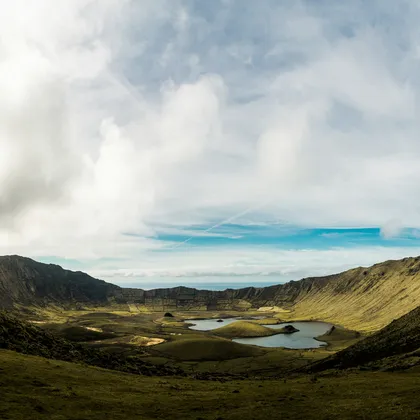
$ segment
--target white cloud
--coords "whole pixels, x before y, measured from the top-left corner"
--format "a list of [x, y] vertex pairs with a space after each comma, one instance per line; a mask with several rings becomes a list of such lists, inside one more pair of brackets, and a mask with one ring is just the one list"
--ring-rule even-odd
[[[90, 275], [118, 284], [139, 283], [152, 286], [157, 283], [177, 281], [183, 283], [199, 284], [205, 279], [221, 279], [225, 281], [242, 283], [244, 278], [248, 278], [257, 285], [261, 282], [266, 282], [268, 277], [272, 283], [279, 283], [291, 280], [298, 280], [305, 277], [333, 274], [358, 266], [369, 266], [375, 263], [390, 259], [397, 259], [420, 253], [420, 248], [371, 247], [346, 249], [340, 248], [326, 250], [296, 249], [287, 250], [264, 247], [250, 247], [246, 249], [241, 249], [229, 247], [217, 250], [213, 249], [198, 250], [190, 249], [185, 252], [179, 252], [169, 255], [165, 255], [164, 261], [154, 254], [148, 254], [139, 262], [119, 262], [119, 269], [107, 268], [105, 263], [89, 270]], [[126, 269], [123, 264], [128, 264]]]
[[[404, 2], [410, 13], [399, 15], [390, 0], [374, 4], [370, 9], [358, 2], [332, 5], [272, 2], [243, 6], [241, 1], [204, 4], [175, 1], [141, 1], [39, 0], [34, 4], [21, 0], [3, 3], [0, 24], [0, 207], [1, 251], [42, 255], [108, 257], [116, 255], [134, 260], [146, 258], [147, 250], [167, 246], [152, 238], [157, 225], [178, 227], [202, 223], [213, 224], [253, 208], [250, 221], [281, 220], [296, 226], [382, 226], [383, 236], [394, 236], [388, 220], [399, 219], [402, 226], [420, 227], [420, 201], [414, 193], [420, 177], [418, 133], [420, 129], [418, 103], [420, 91], [417, 23], [420, 13], [417, 2]], [[384, 21], [372, 24], [371, 16], [382, 14]], [[137, 238], [126, 239], [124, 232], [136, 232]], [[162, 253], [155, 264], [168, 257]]]
[[400, 220], [396, 219], [392, 219], [388, 221], [380, 228], [380, 233], [384, 238], [388, 239], [396, 237], [402, 232], [403, 228], [403, 226]]

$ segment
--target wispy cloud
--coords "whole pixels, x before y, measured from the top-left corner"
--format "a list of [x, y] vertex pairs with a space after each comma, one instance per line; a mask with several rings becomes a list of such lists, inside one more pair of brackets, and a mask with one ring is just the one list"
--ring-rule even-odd
[[[252, 280], [257, 286], [259, 282], [267, 282], [278, 283], [310, 276], [320, 276], [335, 273], [358, 266], [368, 266], [384, 260], [403, 258], [413, 252], [420, 254], [420, 247], [415, 248], [370, 246], [361, 248], [337, 248], [324, 250], [304, 249], [274, 249], [267, 247], [251, 247], [244, 249], [240, 249], [232, 247], [220, 249], [190, 250], [188, 252], [166, 255], [164, 260], [160, 259], [153, 255], [149, 255], [140, 262], [127, 261], [119, 263], [119, 269], [113, 268], [108, 269], [103, 266], [90, 269], [89, 273], [95, 276], [119, 284], [150, 284], [151, 288], [155, 283], [169, 282], [186, 283], [198, 285], [203, 281], [224, 281], [241, 283], [245, 279]], [[123, 268], [126, 263], [128, 268]]]

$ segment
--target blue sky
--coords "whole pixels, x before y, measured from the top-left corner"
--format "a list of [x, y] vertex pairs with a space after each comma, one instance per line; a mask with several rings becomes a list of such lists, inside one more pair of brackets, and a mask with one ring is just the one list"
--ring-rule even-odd
[[[342, 247], [374, 246], [395, 247], [408, 246], [419, 246], [420, 232], [414, 229], [403, 229], [393, 238], [384, 238], [379, 228], [320, 228], [312, 229], [286, 226], [281, 224], [253, 225], [238, 225], [226, 224], [215, 229], [207, 236], [200, 236], [192, 237], [188, 234], [160, 234], [157, 238], [163, 241], [171, 241], [181, 244], [187, 241], [193, 246], [203, 246], [212, 247], [232, 245], [239, 246], [254, 246], [263, 245], [275, 247], [280, 249], [303, 248], [320, 249]], [[198, 234], [207, 230], [209, 226], [193, 226], [188, 229]]]
[[[50, 256], [37, 258], [43, 262], [59, 264], [75, 270], [91, 270], [93, 274], [124, 286], [148, 288], [182, 285], [220, 290], [230, 288], [253, 286], [260, 287], [310, 276], [324, 275], [359, 266], [366, 266], [385, 259], [395, 259], [416, 254], [419, 248], [420, 232], [416, 229], [401, 229], [398, 234], [392, 237], [385, 237], [379, 228], [319, 228], [313, 229], [288, 226], [283, 224], [263, 223], [257, 225], [253, 224], [228, 224], [220, 226], [206, 233], [211, 226], [189, 226], [178, 233], [167, 233], [157, 234], [155, 240], [163, 243], [162, 247], [143, 255], [142, 261], [136, 265], [130, 260], [123, 258], [105, 258], [96, 260], [93, 267], [77, 260], [63, 259]], [[135, 238], [137, 235], [125, 234]], [[166, 265], [160, 262], [166, 261]]]
[[110, 0], [98, 2], [87, 0], [40, 0], [33, 4], [18, 0], [4, 7], [0, 22], [5, 41], [0, 50], [0, 169], [0, 253], [25, 255], [47, 262], [52, 262], [121, 284], [148, 287], [181, 284], [215, 287], [276, 283], [312, 275], [322, 275], [384, 260], [420, 255], [420, 197], [417, 193], [420, 177], [420, 73], [420, 4], [414, 0], [351, 1], [221, 0]]

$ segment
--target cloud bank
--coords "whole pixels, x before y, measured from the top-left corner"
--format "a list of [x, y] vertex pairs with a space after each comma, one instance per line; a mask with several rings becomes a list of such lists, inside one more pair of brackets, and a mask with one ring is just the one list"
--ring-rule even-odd
[[395, 236], [403, 227], [420, 228], [420, 198], [415, 194], [420, 177], [419, 106], [420, 82], [418, 72], [420, 7], [416, 1], [391, 1], [317, 2], [253, 1], [107, 0], [40, 0], [33, 4], [19, 0], [11, 4], [3, 1], [0, 24], [0, 252], [79, 259], [123, 258], [134, 268], [152, 253], [160, 251], [155, 268], [167, 263], [168, 251], [177, 244], [159, 239], [159, 232], [190, 228], [197, 225], [213, 226], [236, 215], [235, 223], [279, 222], [299, 226], [380, 226], [385, 238]]

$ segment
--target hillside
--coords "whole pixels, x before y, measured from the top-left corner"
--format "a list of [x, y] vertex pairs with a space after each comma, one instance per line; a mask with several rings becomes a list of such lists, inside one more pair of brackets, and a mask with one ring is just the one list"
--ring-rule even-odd
[[28, 258], [17, 256], [1, 256], [0, 261], [0, 308], [12, 308], [14, 304], [29, 305], [57, 304], [62, 305], [104, 304], [109, 302], [110, 298], [120, 287], [93, 278], [85, 273], [66, 270], [57, 265], [40, 263]]
[[284, 309], [275, 316], [285, 320], [296, 319], [314, 319], [327, 321], [360, 331], [375, 331], [420, 305], [420, 257], [380, 263], [368, 268], [357, 268], [329, 276], [304, 279], [274, 286], [259, 288], [250, 287], [236, 290], [212, 291], [183, 287], [149, 290], [122, 288], [91, 277], [84, 273], [65, 270], [56, 265], [39, 263], [28, 258], [16, 256], [0, 257], [0, 308], [11, 308], [15, 305], [38, 306], [53, 304], [64, 306], [79, 307], [117, 305], [131, 311], [167, 311], [210, 310], [225, 311], [234, 310], [245, 311], [251, 308], [272, 307]]
[[144, 362], [135, 357], [125, 357], [96, 349], [88, 348], [78, 344], [70, 342], [38, 327], [32, 325], [6, 313], [0, 310], [0, 349], [12, 350], [21, 353], [39, 356], [51, 359], [61, 360], [82, 363], [94, 366], [126, 372], [147, 375], [165, 375], [182, 374], [182, 372], [176, 369], [167, 368], [162, 366], [155, 366]]
[[341, 351], [327, 358], [313, 364], [308, 369], [312, 371], [320, 371], [328, 369], [342, 369], [360, 366], [367, 366], [373, 369], [377, 368], [398, 369], [420, 365], [420, 306], [414, 310], [392, 322], [387, 326], [376, 333]]
[[0, 386], [1, 392], [0, 419], [35, 419], [100, 420], [104, 419], [121, 420], [153, 420], [157, 419], [208, 420], [222, 419], [227, 420], [303, 419], [308, 420], [331, 419], [367, 419], [371, 420], [398, 419], [418, 419], [420, 405], [418, 397], [420, 377], [417, 373], [379, 373], [366, 372], [321, 377], [315, 382], [304, 376], [286, 381], [276, 379], [258, 380], [207, 381], [176, 377], [149, 377], [133, 375], [58, 361], [49, 361], [39, 357], [23, 355], [8, 351], [0, 350]]

